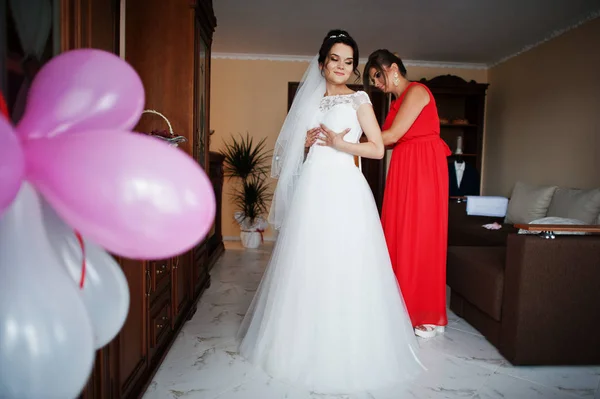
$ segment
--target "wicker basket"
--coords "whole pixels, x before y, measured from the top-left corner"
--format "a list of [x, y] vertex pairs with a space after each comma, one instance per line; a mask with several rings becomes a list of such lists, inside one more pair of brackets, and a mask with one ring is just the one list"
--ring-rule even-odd
[[167, 142], [174, 147], [178, 147], [179, 143], [187, 142], [187, 139], [183, 136], [178, 136], [174, 134], [172, 126], [169, 120], [161, 113], [155, 110], [149, 110], [143, 110], [142, 114], [146, 113], [158, 115], [167, 123], [168, 127], [169, 136], [165, 136], [151, 133], [149, 133], [150, 136], [158, 138], [163, 140]]

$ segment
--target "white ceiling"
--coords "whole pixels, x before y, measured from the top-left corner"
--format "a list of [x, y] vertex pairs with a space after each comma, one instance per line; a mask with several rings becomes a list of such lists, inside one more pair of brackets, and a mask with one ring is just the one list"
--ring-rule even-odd
[[398, 53], [403, 59], [421, 62], [437, 62], [486, 65], [493, 65], [505, 59], [580, 23], [600, 15], [600, 0], [369, 0], [245, 0], [213, 0], [218, 25], [214, 36], [213, 51], [218, 57], [244, 54], [286, 56], [313, 56], [318, 50], [322, 40], [329, 29], [339, 28], [347, 30], [357, 41], [363, 58], [377, 48], [387, 48]]

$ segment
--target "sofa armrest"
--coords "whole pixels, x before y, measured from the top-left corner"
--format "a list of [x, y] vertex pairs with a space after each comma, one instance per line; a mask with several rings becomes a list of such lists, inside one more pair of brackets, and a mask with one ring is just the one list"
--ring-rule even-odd
[[514, 364], [591, 364], [600, 362], [600, 336], [597, 332], [600, 327], [600, 236], [558, 236], [553, 240], [546, 240], [537, 235], [526, 235], [512, 234], [508, 236], [504, 281], [500, 346], [501, 352]]
[[517, 229], [521, 229], [529, 231], [533, 231], [550, 232], [554, 233], [557, 232], [572, 232], [594, 234], [600, 234], [600, 226], [594, 225], [575, 225], [553, 224], [516, 224], [513, 226]]

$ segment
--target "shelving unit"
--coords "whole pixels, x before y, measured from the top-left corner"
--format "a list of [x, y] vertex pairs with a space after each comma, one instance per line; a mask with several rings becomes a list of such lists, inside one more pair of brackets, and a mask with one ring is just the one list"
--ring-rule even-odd
[[[456, 152], [458, 137], [462, 137], [462, 157], [466, 163], [476, 168], [477, 172], [481, 174], [482, 155], [483, 149], [484, 130], [485, 100], [488, 84], [473, 81], [468, 82], [458, 76], [450, 75], [442, 75], [429, 80], [421, 79], [420, 82], [428, 87], [434, 96], [438, 110], [439, 117], [448, 121], [440, 123], [440, 134], [454, 153]], [[466, 124], [451, 123], [455, 119], [467, 120]], [[448, 161], [453, 162], [456, 156], [451, 156]]]

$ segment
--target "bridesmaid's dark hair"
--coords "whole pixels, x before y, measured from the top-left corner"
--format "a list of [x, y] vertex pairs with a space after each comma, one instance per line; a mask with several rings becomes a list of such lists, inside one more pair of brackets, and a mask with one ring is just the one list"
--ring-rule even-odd
[[328, 32], [324, 39], [321, 47], [319, 53], [318, 61], [320, 65], [324, 65], [328, 57], [332, 47], [336, 44], [339, 43], [345, 44], [353, 49], [353, 73], [357, 76], [357, 80], [360, 79], [360, 71], [358, 70], [359, 58], [359, 50], [356, 42], [349, 34], [349, 33], [343, 30], [336, 29]]
[[403, 77], [406, 77], [407, 71], [401, 59], [396, 55], [386, 49], [379, 49], [372, 53], [369, 57], [363, 72], [363, 84], [365, 89], [368, 89], [370, 85], [370, 77], [369, 72], [372, 68], [379, 72], [383, 78], [385, 83], [388, 83], [383, 68], [384, 66], [388, 68], [395, 64], [397, 65], [400, 73]]

